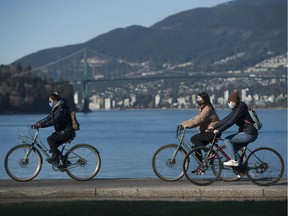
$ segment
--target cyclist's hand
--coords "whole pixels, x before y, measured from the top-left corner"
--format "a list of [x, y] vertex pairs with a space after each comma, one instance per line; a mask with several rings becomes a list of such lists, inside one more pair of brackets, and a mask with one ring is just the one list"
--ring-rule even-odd
[[184, 127], [182, 125], [178, 125], [177, 129], [180, 130], [184, 130]]
[[219, 132], [216, 128], [213, 132], [215, 135], [219, 134]]
[[33, 129], [37, 129], [41, 128], [41, 125], [38, 123], [37, 123], [33, 125], [32, 126]]

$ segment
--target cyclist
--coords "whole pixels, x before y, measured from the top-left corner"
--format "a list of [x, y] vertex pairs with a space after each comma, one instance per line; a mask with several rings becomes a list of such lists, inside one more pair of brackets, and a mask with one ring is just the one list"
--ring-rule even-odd
[[191, 142], [196, 146], [206, 146], [206, 145], [213, 140], [214, 136], [213, 130], [209, 129], [212, 128], [219, 120], [219, 119], [216, 113], [215, 109], [211, 103], [209, 96], [206, 92], [201, 92], [203, 93], [198, 94], [196, 103], [199, 105], [200, 109], [199, 113], [193, 118], [182, 122], [181, 125], [184, 128], [193, 128], [198, 127], [199, 133], [191, 137]]
[[214, 133], [216, 134], [221, 133], [235, 124], [239, 127], [238, 133], [233, 134], [226, 137], [224, 141], [225, 145], [229, 147], [231, 152], [232, 159], [228, 161], [223, 163], [224, 165], [229, 166], [239, 166], [239, 156], [237, 152], [239, 150], [250, 143], [255, 141], [258, 137], [258, 133], [257, 129], [253, 125], [254, 121], [252, 119], [248, 111], [248, 107], [245, 103], [240, 101], [240, 98], [237, 91], [233, 91], [228, 98], [228, 107], [232, 110], [230, 114], [220, 121], [214, 126]]
[[72, 123], [69, 108], [67, 102], [60, 96], [59, 92], [54, 92], [49, 98], [49, 106], [51, 107], [51, 111], [49, 115], [43, 119], [34, 124], [33, 128], [37, 129], [38, 128], [44, 128], [54, 126], [55, 131], [51, 135], [47, 137], [47, 141], [50, 147], [50, 150], [53, 154], [52, 158], [47, 160], [50, 164], [54, 162], [58, 164], [61, 154], [58, 148], [60, 145], [74, 138], [76, 134], [74, 128], [73, 130]]

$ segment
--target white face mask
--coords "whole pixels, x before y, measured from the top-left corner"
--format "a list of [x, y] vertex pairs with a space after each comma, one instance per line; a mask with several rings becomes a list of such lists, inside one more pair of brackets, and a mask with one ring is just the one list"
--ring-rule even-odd
[[229, 104], [228, 105], [230, 109], [233, 109], [235, 107], [236, 103], [231, 101], [227, 103]]

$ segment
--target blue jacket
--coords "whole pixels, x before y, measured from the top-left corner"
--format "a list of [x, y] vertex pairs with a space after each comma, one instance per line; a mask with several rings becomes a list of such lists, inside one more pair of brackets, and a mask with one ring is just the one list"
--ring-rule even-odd
[[258, 135], [258, 131], [253, 125], [254, 122], [251, 117], [248, 111], [248, 107], [244, 102], [240, 102], [240, 104], [234, 108], [233, 109], [230, 114], [220, 121], [214, 126], [214, 129], [216, 129], [221, 133], [235, 124], [239, 127], [239, 132], [244, 132], [250, 135], [254, 135], [256, 136]]

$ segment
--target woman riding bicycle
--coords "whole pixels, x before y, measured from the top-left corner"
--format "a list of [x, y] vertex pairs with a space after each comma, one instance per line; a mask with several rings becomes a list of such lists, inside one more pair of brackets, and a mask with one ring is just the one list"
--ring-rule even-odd
[[248, 111], [248, 107], [245, 103], [240, 101], [240, 98], [236, 90], [228, 97], [228, 105], [230, 109], [232, 109], [231, 113], [215, 125], [214, 126], [214, 133], [217, 134], [221, 133], [235, 124], [239, 127], [238, 133], [227, 136], [224, 141], [225, 145], [229, 147], [231, 151], [231, 160], [223, 163], [224, 165], [229, 166], [239, 166], [239, 156], [236, 152], [250, 143], [255, 141], [258, 137], [258, 133], [257, 129], [253, 125], [254, 121], [252, 119]]
[[59, 162], [59, 158], [61, 154], [58, 148], [60, 145], [74, 138], [76, 133], [72, 126], [72, 123], [69, 108], [66, 101], [62, 99], [58, 92], [54, 92], [49, 98], [49, 105], [51, 108], [51, 112], [48, 116], [34, 124], [33, 128], [37, 129], [38, 128], [43, 128], [47, 127], [54, 126], [55, 132], [46, 139], [50, 147], [50, 149], [53, 154], [53, 158], [46, 160], [50, 163]]
[[211, 103], [209, 96], [206, 92], [201, 92], [203, 93], [198, 94], [197, 100], [197, 104], [200, 106], [200, 110], [198, 115], [197, 115], [193, 118], [182, 122], [181, 125], [184, 128], [193, 128], [198, 127], [199, 133], [191, 137], [191, 142], [196, 146], [206, 146], [210, 142], [213, 140], [214, 136], [213, 130], [209, 129], [212, 128], [219, 120], [219, 119], [213, 106]]

